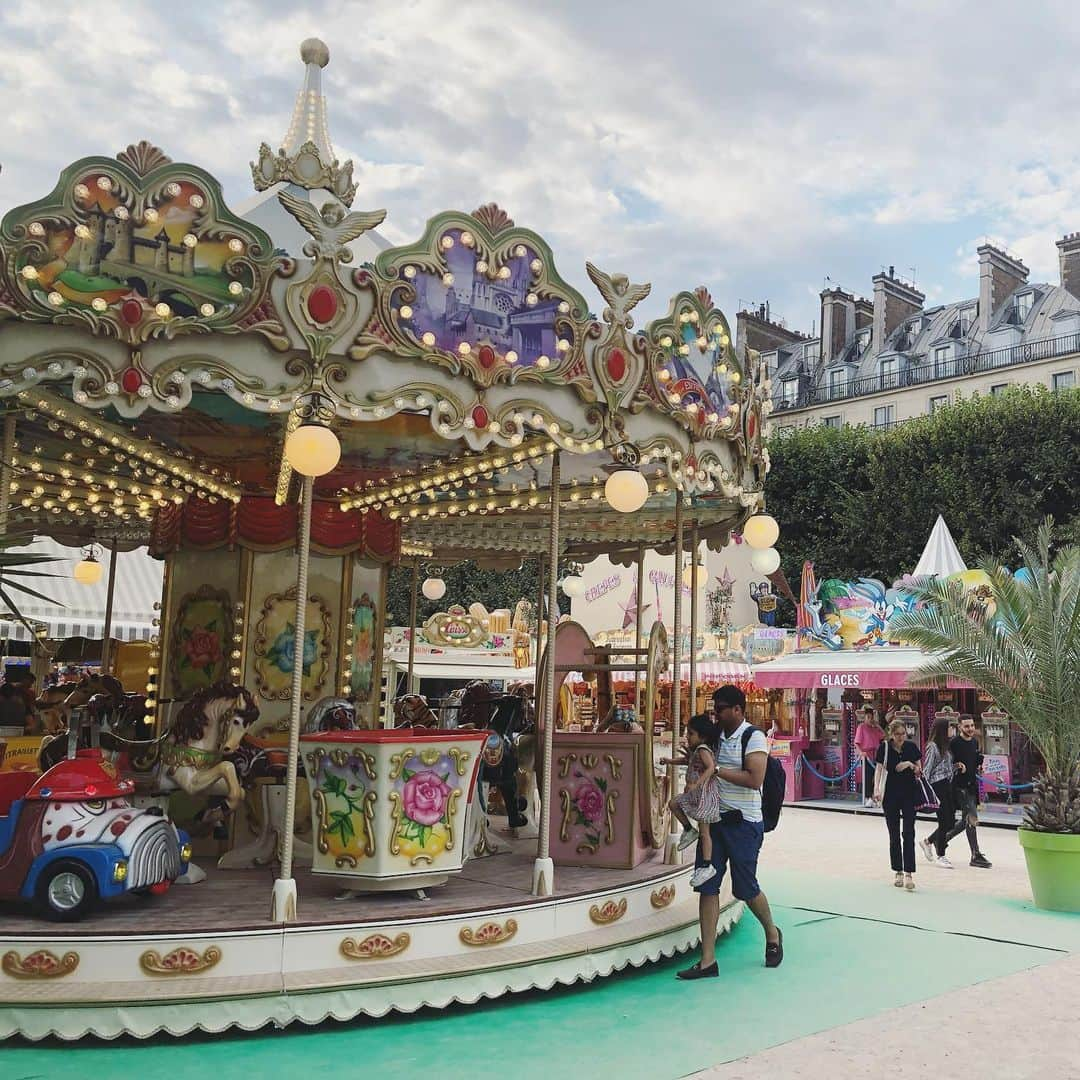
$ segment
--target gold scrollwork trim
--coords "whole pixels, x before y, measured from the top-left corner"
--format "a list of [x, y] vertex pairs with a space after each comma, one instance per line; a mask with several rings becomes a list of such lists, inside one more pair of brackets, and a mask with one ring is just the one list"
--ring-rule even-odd
[[561, 842], [566, 843], [569, 837], [569, 831], [571, 812], [571, 795], [567, 788], [561, 788], [559, 794], [563, 814], [559, 834]]
[[431, 747], [421, 750], [419, 756], [421, 763], [429, 768], [437, 764], [441, 756], [441, 752], [438, 748]]
[[326, 838], [326, 833], [328, 826], [328, 809], [324, 793], [320, 789], [316, 788], [313, 793], [318, 823], [316, 835], [316, 842], [319, 853], [326, 855], [329, 850], [329, 844]]
[[453, 790], [449, 798], [445, 820], [447, 836], [445, 846], [445, 850], [449, 851], [453, 850], [455, 841], [454, 830], [454, 822], [457, 811], [457, 805], [460, 799], [462, 793], [460, 787]]
[[216, 946], [210, 946], [201, 954], [196, 950], [188, 946], [182, 946], [174, 949], [162, 956], [156, 950], [147, 950], [139, 957], [139, 965], [145, 974], [159, 976], [192, 975], [206, 971], [217, 965], [222, 957], [222, 950]]
[[390, 756], [390, 761], [389, 780], [395, 780], [399, 779], [404, 769], [406, 763], [411, 757], [415, 756], [416, 752], [414, 748], [410, 747]]
[[676, 895], [676, 889], [674, 885], [667, 885], [651, 892], [650, 899], [651, 906], [655, 909], [662, 909], [668, 907], [673, 901]]
[[27, 980], [59, 978], [75, 971], [79, 964], [79, 955], [73, 951], [65, 952], [62, 957], [58, 957], [48, 949], [39, 949], [22, 958], [14, 949], [5, 953], [0, 964], [4, 973], [14, 978]]
[[448, 752], [448, 756], [454, 761], [458, 777], [464, 777], [468, 770], [468, 762], [471, 755], [469, 751], [456, 747], [451, 747]]
[[343, 957], [353, 960], [361, 960], [380, 959], [395, 956], [405, 951], [412, 941], [409, 933], [401, 932], [392, 939], [381, 933], [372, 934], [359, 941], [351, 937], [344, 938], [339, 945], [339, 951]]
[[559, 758], [559, 778], [564, 779], [568, 776], [571, 766], [577, 759], [577, 755], [573, 753], [568, 753]]
[[517, 933], [518, 925], [515, 919], [509, 918], [501, 925], [495, 922], [488, 922], [483, 924], [475, 930], [469, 927], [463, 927], [459, 933], [459, 940], [466, 945], [479, 947], [501, 944], [513, 938]]
[[608, 765], [613, 779], [617, 781], [621, 778], [621, 774], [622, 764], [621, 760], [612, 754], [608, 753], [603, 756]]
[[401, 850], [398, 838], [398, 831], [400, 824], [401, 809], [400, 796], [397, 792], [389, 792], [389, 798], [391, 805], [391, 823], [388, 848], [391, 855], [399, 855]]
[[363, 814], [365, 825], [365, 836], [364, 853], [369, 858], [374, 856], [376, 851], [375, 830], [374, 820], [375, 816], [375, 807], [377, 800], [377, 791], [371, 790], [365, 794], [363, 801]]
[[592, 753], [589, 753], [582, 756], [582, 763], [584, 767], [591, 769], [595, 768], [598, 762], [598, 758], [596, 754]]
[[613, 791], [607, 794], [605, 802], [605, 820], [606, 842], [609, 846], [614, 843], [615, 835], [615, 807], [619, 792]]
[[623, 917], [627, 910], [627, 901], [625, 897], [617, 902], [610, 900], [599, 906], [595, 904], [590, 906], [589, 914], [590, 920], [599, 925], [607, 925], [613, 923]]

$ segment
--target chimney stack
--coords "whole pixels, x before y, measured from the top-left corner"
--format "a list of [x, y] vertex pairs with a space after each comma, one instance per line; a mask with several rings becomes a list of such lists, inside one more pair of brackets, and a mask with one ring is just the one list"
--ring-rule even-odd
[[736, 324], [736, 351], [741, 356], [746, 348], [764, 352], [805, 341], [806, 336], [770, 320], [770, 305], [766, 302], [758, 305], [754, 310], [742, 310], [737, 313]]
[[856, 308], [854, 296], [839, 288], [824, 289], [821, 294], [821, 363], [826, 366], [835, 359], [854, 338], [856, 322], [855, 316]]
[[1065, 236], [1057, 242], [1059, 254], [1060, 279], [1061, 287], [1074, 297], [1080, 299], [1080, 232], [1074, 232]]
[[873, 277], [873, 319], [872, 348], [875, 355], [882, 351], [888, 338], [901, 323], [922, 310], [926, 296], [914, 287], [896, 278], [894, 266], [890, 266], [888, 273], [880, 273]]
[[1023, 263], [989, 244], [984, 244], [977, 249], [980, 273], [979, 310], [979, 324], [981, 335], [986, 333], [994, 316], [1012, 293], [1020, 286], [1027, 282], [1029, 270]]

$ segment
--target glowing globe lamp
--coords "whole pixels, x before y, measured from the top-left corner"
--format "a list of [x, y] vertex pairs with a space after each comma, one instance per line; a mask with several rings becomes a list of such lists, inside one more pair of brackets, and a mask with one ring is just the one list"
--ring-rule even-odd
[[619, 513], [634, 513], [643, 506], [648, 496], [648, 484], [644, 476], [635, 469], [619, 469], [610, 475], [605, 484], [605, 498], [609, 505]]
[[567, 597], [574, 598], [581, 596], [583, 589], [583, 580], [580, 576], [572, 575], [563, 579], [561, 586], [562, 590]]
[[749, 518], [743, 527], [743, 537], [750, 547], [757, 550], [762, 550], [773, 547], [779, 536], [779, 525], [771, 515], [765, 514], [759, 514]]
[[706, 577], [703, 565], [699, 562], [694, 562], [686, 565], [682, 572], [682, 580], [685, 587], [691, 589], [701, 586], [704, 582]]
[[331, 429], [317, 424], [305, 424], [296, 429], [287, 436], [285, 443], [285, 457], [291, 467], [299, 474], [309, 477], [320, 477], [332, 471], [337, 465], [341, 456], [341, 447], [339, 439]]
[[437, 577], [432, 577], [424, 580], [421, 587], [421, 590], [425, 598], [432, 601], [436, 601], [442, 598], [446, 592], [446, 585], [444, 579]]
[[751, 563], [755, 571], [767, 576], [774, 573], [779, 569], [781, 561], [780, 555], [775, 548], [769, 547], [762, 550], [754, 551], [751, 557]]
[[102, 577], [102, 566], [91, 552], [84, 559], [75, 565], [73, 575], [75, 581], [84, 585], [95, 585]]

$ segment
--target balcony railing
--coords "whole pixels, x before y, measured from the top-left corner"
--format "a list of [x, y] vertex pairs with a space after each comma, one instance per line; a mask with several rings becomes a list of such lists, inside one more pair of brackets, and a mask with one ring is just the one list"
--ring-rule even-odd
[[901, 371], [860, 377], [821, 387], [810, 387], [800, 395], [797, 404], [779, 399], [776, 406], [789, 409], [845, 400], [936, 382], [942, 379], [984, 373], [1073, 354], [1080, 352], [1080, 331], [1067, 334], [954, 358], [944, 361], [930, 359]]

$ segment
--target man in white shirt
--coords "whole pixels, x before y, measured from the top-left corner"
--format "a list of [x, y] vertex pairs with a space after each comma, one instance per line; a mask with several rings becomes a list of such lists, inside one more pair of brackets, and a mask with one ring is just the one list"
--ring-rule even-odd
[[[742, 744], [745, 731], [752, 726], [745, 719], [746, 697], [739, 687], [728, 684], [715, 691], [713, 701], [717, 732], [716, 760], [721, 799], [722, 819], [710, 826], [715, 874], [698, 888], [701, 938], [701, 958], [699, 963], [678, 973], [678, 977], [686, 980], [718, 976], [715, 947], [720, 907], [718, 895], [723, 877], [730, 863], [733, 895], [746, 903], [762, 926], [766, 938], [765, 963], [766, 967], [778, 967], [783, 959], [782, 934], [773, 921], [769, 904], [756, 879], [757, 863], [764, 832], [760, 795], [768, 757], [768, 747], [764, 732], [752, 728], [744, 757]], [[698, 844], [696, 865], [705, 865]]]

